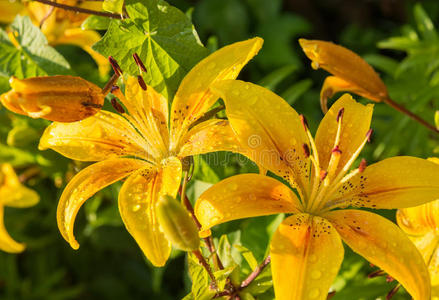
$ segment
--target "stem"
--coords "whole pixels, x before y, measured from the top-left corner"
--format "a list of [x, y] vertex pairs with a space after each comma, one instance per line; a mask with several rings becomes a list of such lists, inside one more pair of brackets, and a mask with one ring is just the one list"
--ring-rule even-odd
[[59, 3], [49, 0], [33, 0], [33, 1], [39, 2], [43, 4], [49, 5], [66, 10], [74, 11], [75, 12], [89, 14], [94, 15], [111, 18], [114, 19], [123, 19], [127, 17], [123, 16], [120, 16], [122, 15], [107, 12], [103, 12], [94, 10], [87, 9], [79, 7], [71, 6]]
[[258, 266], [255, 269], [244, 281], [243, 280], [240, 286], [240, 289], [243, 289], [251, 284], [256, 278], [256, 277], [260, 275], [260, 274], [271, 261], [271, 257], [269, 256], [267, 256], [263, 262]]
[[23, 183], [36, 176], [40, 173], [40, 169], [37, 167], [31, 167], [27, 169], [22, 173], [18, 176], [19, 181], [22, 183]]
[[403, 106], [402, 105], [395, 102], [389, 98], [383, 100], [383, 102], [387, 104], [398, 111], [406, 115], [412, 119], [416, 121], [430, 130], [436, 133], [439, 133], [439, 130], [429, 123], [417, 115], [412, 112], [408, 110]]
[[201, 264], [206, 270], [210, 277], [215, 288], [216, 290], [217, 285], [215, 276], [213, 274], [211, 269], [209, 265], [201, 253], [200, 250], [196, 250], [192, 252], [198, 259]]
[[119, 78], [119, 74], [118, 76], [115, 72], [109, 80], [105, 85], [103, 89], [102, 88], [102, 93], [105, 97], [114, 85], [118, 79]]

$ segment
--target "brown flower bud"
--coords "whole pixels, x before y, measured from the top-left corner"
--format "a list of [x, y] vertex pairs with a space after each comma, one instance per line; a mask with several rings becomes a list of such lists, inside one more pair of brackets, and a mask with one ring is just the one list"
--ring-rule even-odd
[[199, 248], [200, 242], [196, 225], [194, 221], [190, 216], [186, 209], [175, 199], [167, 195], [162, 197], [161, 197], [156, 207], [157, 217], [163, 231], [172, 244], [178, 248], [185, 251], [193, 251]]
[[12, 90], [0, 96], [1, 103], [8, 109], [16, 113], [36, 118], [42, 118], [53, 121], [64, 122], [73, 122], [81, 120], [91, 116], [97, 113], [101, 109], [104, 102], [104, 96], [100, 88], [92, 83], [79, 77], [59, 75], [61, 76], [53, 76], [35, 77], [21, 80], [14, 77], [10, 78], [10, 83]]

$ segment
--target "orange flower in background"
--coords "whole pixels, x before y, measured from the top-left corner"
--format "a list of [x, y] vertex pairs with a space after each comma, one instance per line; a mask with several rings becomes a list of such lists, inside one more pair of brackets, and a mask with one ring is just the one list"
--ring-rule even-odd
[[10, 164], [4, 163], [0, 165], [0, 250], [11, 253], [18, 253], [24, 251], [26, 245], [19, 243], [12, 239], [6, 230], [4, 224], [4, 207], [6, 206], [20, 208], [24, 208], [36, 205], [39, 201], [39, 197], [37, 193], [21, 184], [14, 170]]
[[172, 102], [170, 114], [168, 110], [168, 101], [151, 87], [146, 85], [141, 78], [128, 77], [123, 94], [118, 87], [112, 90], [113, 94], [118, 97], [122, 105], [113, 98], [112, 102], [119, 114], [101, 110], [95, 115], [79, 122], [69, 123], [52, 123], [45, 131], [40, 141], [40, 149], [52, 149], [69, 158], [82, 161], [98, 161], [77, 174], [66, 187], [59, 201], [57, 215], [58, 226], [62, 235], [74, 249], [78, 249], [79, 245], [73, 236], [73, 224], [78, 211], [84, 202], [100, 190], [113, 183], [127, 177], [119, 193], [119, 210], [126, 228], [134, 238], [148, 259], [156, 266], [163, 266], [169, 257], [171, 249], [170, 239], [165, 235], [157, 216], [156, 206], [159, 199], [167, 195], [175, 198], [181, 183], [182, 167], [181, 160], [187, 156], [217, 151], [239, 151], [239, 146], [235, 136], [226, 120], [212, 119], [195, 124], [219, 98], [210, 92], [210, 87], [213, 83], [226, 79], [235, 79], [243, 67], [260, 49], [263, 41], [259, 38], [255, 38], [233, 44], [220, 49], [198, 63], [183, 79]]
[[320, 95], [321, 108], [325, 114], [327, 111], [327, 100], [336, 93], [342, 91], [349, 91], [377, 102], [383, 101], [389, 98], [386, 87], [379, 76], [369, 64], [357, 54], [346, 48], [335, 44], [331, 42], [316, 40], [299, 39], [300, 45], [307, 56], [312, 62], [312, 67], [315, 69], [322, 68], [335, 76], [326, 77]]
[[[45, 4], [37, 2], [31, 1], [21, 4], [18, 0], [12, 2], [7, 0], [0, 3], [0, 22], [5, 23], [11, 23], [17, 13], [28, 15], [34, 24], [40, 28], [47, 38], [50, 45], [55, 46], [61, 44], [69, 44], [79, 46], [91, 56], [98, 65], [101, 76], [105, 76], [108, 72], [110, 68], [109, 64], [106, 58], [94, 51], [91, 46], [101, 39], [100, 35], [96, 31], [90, 30], [82, 30], [80, 27], [82, 23], [89, 15], [72, 11], [68, 11]], [[102, 8], [102, 2], [98, 1], [62, 0], [58, 0], [57, 3], [100, 11]]]
[[326, 299], [328, 291], [339, 270], [344, 254], [342, 240], [355, 251], [399, 281], [416, 300], [430, 300], [430, 287], [427, 269], [421, 256], [414, 245], [396, 224], [374, 213], [349, 207], [363, 207], [375, 209], [389, 209], [407, 207], [431, 201], [439, 197], [439, 166], [429, 161], [413, 157], [393, 157], [368, 166], [363, 161], [356, 170], [349, 171], [371, 134], [370, 128], [373, 106], [359, 104], [349, 95], [345, 95], [335, 102], [321, 122], [314, 140], [305, 122], [287, 102], [267, 89], [253, 84], [235, 80], [227, 80], [213, 84], [211, 89], [224, 100], [229, 121], [241, 144], [248, 147], [248, 157], [286, 182], [290, 187], [273, 178], [257, 174], [243, 174], [230, 177], [216, 184], [203, 193], [196, 202], [195, 213], [204, 230], [221, 223], [237, 219], [280, 213], [293, 214], [283, 221], [272, 238], [270, 252], [275, 293], [277, 300]]

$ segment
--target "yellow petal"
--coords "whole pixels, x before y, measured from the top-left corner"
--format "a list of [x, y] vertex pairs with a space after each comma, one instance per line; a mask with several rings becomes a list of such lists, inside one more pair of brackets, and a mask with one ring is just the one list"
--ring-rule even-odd
[[59, 123], [55, 122], [46, 128], [40, 141], [39, 148], [41, 150], [50, 148], [71, 159], [83, 161], [99, 161], [114, 157], [125, 155], [130, 155], [147, 159], [151, 159], [151, 154], [147, 152], [150, 148], [129, 122], [117, 114], [106, 111], [101, 111], [95, 115], [82, 121], [71, 123]]
[[21, 80], [14, 77], [11, 78], [10, 83], [12, 90], [2, 95], [0, 99], [3, 105], [10, 110], [14, 112], [36, 118], [38, 117], [53, 121], [66, 122], [75, 122], [86, 118], [95, 114], [101, 109], [104, 102], [104, 96], [101, 89], [97, 86], [79, 77], [59, 75], [60, 76], [49, 76], [35, 77]]
[[320, 94], [320, 102], [322, 111], [326, 114], [328, 110], [327, 105], [327, 100], [331, 97], [338, 92], [343, 91], [351, 92], [357, 94], [361, 92], [357, 88], [357, 87], [346, 81], [338, 77], [333, 76], [329, 76], [325, 78]]
[[320, 217], [306, 214], [297, 214], [284, 220], [275, 233], [272, 239], [270, 252], [275, 293], [277, 300], [296, 300], [303, 299], [322, 300], [326, 299], [329, 290], [338, 272], [344, 256], [344, 249], [339, 235], [332, 225], [326, 220]]
[[291, 185], [296, 186], [303, 192], [308, 183], [309, 169], [309, 161], [303, 150], [303, 145], [308, 143], [308, 138], [302, 125], [298, 114], [286, 101], [267, 89], [253, 84], [237, 80], [225, 80], [212, 85], [212, 90], [220, 96], [225, 102], [228, 119], [242, 146], [248, 149], [248, 157], [260, 165], [288, 181]]
[[435, 200], [439, 198], [439, 165], [424, 159], [406, 156], [392, 157], [371, 165], [366, 168], [364, 172], [358, 174], [343, 184], [343, 186], [338, 190], [333, 198], [327, 205], [338, 204], [345, 206], [351, 205], [355, 206], [390, 209], [411, 207]]
[[427, 233], [427, 232], [436, 230], [436, 228], [439, 228], [439, 199], [431, 202], [421, 205], [414, 207], [399, 209], [396, 216], [398, 224], [405, 232], [411, 235], [422, 235]]
[[192, 123], [203, 115], [214, 103], [219, 98], [211, 93], [209, 89], [211, 84], [218, 81], [226, 79], [235, 79], [238, 75], [240, 71], [252, 57], [256, 55], [261, 47], [263, 42], [262, 38], [254, 38], [248, 40], [235, 43], [224, 47], [211, 54], [200, 62], [186, 75], [178, 89], [172, 104], [171, 117], [171, 149], [175, 151], [184, 136]]
[[431, 284], [432, 286], [439, 285], [439, 249], [438, 238], [436, 235], [436, 241], [435, 245], [436, 247], [429, 260], [430, 261], [426, 261], [428, 267], [429, 275], [430, 273]]
[[93, 164], [84, 169], [74, 176], [64, 190], [59, 201], [57, 209], [57, 219], [58, 227], [63, 237], [74, 249], [78, 249], [79, 245], [75, 238], [73, 233], [74, 221], [79, 210], [83, 203], [91, 197], [97, 192], [109, 185], [122, 179], [140, 168], [144, 168], [151, 165], [143, 161], [135, 159], [121, 158], [115, 159], [107, 160]]
[[171, 245], [165, 236], [158, 222], [155, 209], [157, 203], [162, 195], [167, 195], [173, 197], [177, 194], [181, 178], [181, 162], [173, 156], [163, 163], [162, 168], [145, 168], [138, 171], [130, 176], [123, 185], [119, 194], [119, 208], [122, 219], [127, 229], [134, 238], [145, 255], [151, 262], [155, 266], [163, 266], [166, 262], [169, 256], [171, 249]]
[[17, 1], [0, 1], [0, 23], [11, 23], [14, 19], [16, 15], [23, 11], [24, 7], [21, 2]]
[[349, 94], [345, 94], [331, 106], [330, 110], [325, 115], [318, 128], [315, 140], [321, 168], [327, 171], [332, 151], [335, 145], [334, 143], [336, 138], [338, 126], [337, 117], [340, 109], [344, 108], [343, 116], [339, 119], [341, 122], [341, 132], [339, 148], [341, 151], [340, 159], [335, 174], [339, 173], [346, 165], [353, 155], [362, 144], [365, 139], [366, 135], [369, 130], [373, 111], [373, 105], [364, 105], [355, 101]]
[[320, 67], [332, 74], [348, 82], [358, 90], [358, 94], [364, 97], [375, 101], [380, 102], [388, 98], [387, 88], [372, 67], [358, 55], [348, 49], [330, 42], [315, 40], [311, 40], [299, 39], [299, 42], [304, 52], [312, 62], [312, 66], [316, 69]]
[[4, 223], [4, 209], [3, 205], [0, 205], [0, 250], [11, 253], [19, 253], [25, 250], [25, 245], [21, 243], [19, 243], [12, 239], [12, 238], [8, 233], [5, 228]]
[[240, 147], [238, 140], [227, 120], [213, 119], [202, 122], [191, 129], [190, 129], [183, 140], [183, 145], [179, 153], [179, 157], [183, 157], [217, 151], [228, 151], [241, 153], [246, 151], [244, 148]]
[[6, 163], [0, 165], [0, 197], [1, 205], [4, 205], [12, 207], [23, 208], [33, 206], [39, 202], [39, 195], [34, 191], [28, 188], [21, 184], [14, 170], [10, 164]]
[[335, 227], [343, 239], [353, 250], [361, 255], [373, 264], [378, 266], [402, 284], [415, 300], [430, 300], [430, 282], [428, 272], [421, 255], [413, 244], [405, 234], [392, 222], [376, 214], [370, 212], [357, 210], [337, 210], [327, 213], [324, 217], [328, 218]]
[[80, 28], [74, 28], [70, 29], [66, 29], [63, 35], [56, 39], [51, 45], [68, 44], [75, 45], [80, 47], [90, 55], [95, 61], [98, 66], [100, 75], [105, 76], [109, 72], [110, 68], [109, 62], [105, 57], [93, 50], [91, 46], [101, 39], [101, 36], [96, 31], [88, 30], [83, 30]]
[[217, 183], [202, 194], [197, 201], [195, 207], [195, 213], [204, 230], [208, 229], [215, 225], [229, 221], [244, 218], [267, 215], [285, 212], [296, 212], [300, 209], [301, 205], [297, 197], [290, 188], [273, 178], [257, 174], [243, 174], [230, 177]]

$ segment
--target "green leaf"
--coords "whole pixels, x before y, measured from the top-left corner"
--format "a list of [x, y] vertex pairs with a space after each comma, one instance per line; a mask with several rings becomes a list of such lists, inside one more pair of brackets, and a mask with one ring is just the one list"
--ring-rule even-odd
[[273, 90], [285, 79], [298, 69], [297, 65], [288, 65], [281, 67], [270, 73], [260, 80], [258, 84], [268, 89]]
[[188, 253], [187, 260], [188, 258], [188, 268], [190, 277], [192, 281], [192, 291], [191, 291], [194, 300], [206, 300], [210, 299], [215, 295], [215, 291], [210, 289], [209, 276], [206, 270], [199, 264], [197, 259], [192, 253]]
[[175, 92], [182, 78], [194, 65], [208, 54], [207, 49], [202, 46], [191, 22], [183, 12], [161, 0], [131, 0], [126, 2], [126, 9], [129, 19], [111, 21], [108, 30], [102, 39], [92, 48], [105, 56], [112, 56], [116, 59], [123, 70], [129, 74], [134, 75], [140, 74], [132, 56], [135, 52], [143, 61], [148, 71], [144, 76], [146, 83], [152, 86], [159, 92], [169, 99]]
[[103, 10], [108, 11], [114, 13], [122, 13], [123, 6], [124, 2], [124, 0], [104, 0], [103, 4], [102, 5]]
[[81, 25], [81, 29], [86, 30], [106, 30], [108, 27], [110, 23], [111, 19], [107, 17], [98, 16], [94, 15], [90, 15]]
[[417, 25], [419, 31], [424, 39], [429, 40], [437, 40], [437, 33], [435, 29], [434, 25], [432, 21], [423, 8], [421, 4], [417, 3], [414, 7], [414, 15]]
[[33, 25], [29, 17], [17, 15], [11, 26], [11, 35], [13, 35], [15, 40], [11, 41], [6, 31], [0, 29], [0, 74], [7, 77], [14, 76], [21, 78], [46, 75], [56, 75], [69, 73], [70, 66], [66, 60], [53, 48], [49, 46], [46, 38], [39, 28]]
[[302, 95], [310, 89], [313, 83], [311, 79], [305, 79], [296, 83], [291, 86], [281, 94], [281, 97], [287, 101], [290, 105], [294, 104]]
[[256, 259], [251, 251], [245, 247], [241, 245], [234, 245], [234, 246], [241, 254], [247, 262], [252, 270], [254, 270], [258, 265], [258, 263]]

